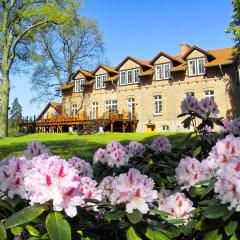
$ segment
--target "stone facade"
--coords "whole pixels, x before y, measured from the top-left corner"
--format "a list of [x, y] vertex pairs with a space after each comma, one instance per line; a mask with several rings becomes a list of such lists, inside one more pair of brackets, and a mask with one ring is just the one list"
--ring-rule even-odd
[[[75, 84], [68, 88], [62, 90], [63, 93], [62, 106], [64, 114], [72, 114], [72, 107], [77, 105], [77, 113], [84, 113], [94, 118], [102, 116], [106, 110], [106, 102], [112, 100], [117, 100], [117, 105], [118, 113], [127, 112], [131, 109], [129, 102], [133, 101], [135, 117], [139, 120], [136, 131], [138, 132], [155, 131], [182, 131], [183, 129], [181, 122], [183, 119], [177, 118], [177, 115], [181, 113], [180, 105], [187, 93], [192, 93], [199, 99], [206, 97], [207, 92], [213, 94], [214, 98], [220, 109], [219, 117], [229, 118], [239, 116], [240, 114], [240, 92], [238, 72], [238, 66], [234, 60], [233, 53], [233, 49], [229, 48], [206, 51], [194, 46], [191, 49], [189, 46], [181, 45], [181, 54], [177, 56], [170, 56], [164, 53], [160, 53], [152, 61], [143, 61], [130, 57], [128, 57], [116, 67], [110, 67], [105, 65], [101, 65], [95, 70], [91, 72], [79, 71], [74, 75], [73, 84], [80, 79], [84, 81], [83, 87], [83, 91], [76, 92]], [[131, 69], [140, 69], [139, 82], [125, 85], [120, 85], [120, 75], [122, 71], [126, 71], [126, 75]], [[205, 73], [193, 76], [189, 76], [189, 60], [203, 57]], [[160, 65], [165, 63], [170, 63], [170, 74], [168, 79], [157, 80], [156, 73], [156, 65]], [[106, 75], [105, 80], [105, 88], [96, 89], [96, 77], [102, 75]], [[154, 97], [161, 96], [161, 103], [162, 107], [160, 112], [156, 113]]]

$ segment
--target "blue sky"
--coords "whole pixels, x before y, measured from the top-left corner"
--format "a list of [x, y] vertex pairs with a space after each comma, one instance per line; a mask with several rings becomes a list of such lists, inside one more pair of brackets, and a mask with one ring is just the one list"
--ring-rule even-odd
[[[179, 52], [179, 43], [187, 43], [191, 45], [197, 45], [202, 48], [207, 49], [214, 49], [232, 46], [231, 35], [225, 33], [225, 30], [231, 20], [232, 8], [230, 0], [202, 0], [200, 1], [192, 0], [122, 0], [85, 0], [84, 7], [81, 12], [84, 15], [96, 19], [104, 36], [105, 48], [105, 57], [110, 61], [111, 65], [116, 65], [122, 61], [128, 54], [144, 60], [152, 59], [160, 50], [176, 56]], [[30, 104], [30, 100], [32, 96], [29, 83], [30, 75], [21, 74], [12, 76], [12, 87], [10, 95], [10, 104], [16, 96], [23, 107], [23, 111], [24, 115], [31, 115], [38, 114], [46, 103], [43, 103], [39, 106]]]

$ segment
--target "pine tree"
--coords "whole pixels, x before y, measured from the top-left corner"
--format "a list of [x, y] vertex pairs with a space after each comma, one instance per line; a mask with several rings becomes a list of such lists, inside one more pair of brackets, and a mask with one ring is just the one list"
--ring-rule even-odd
[[17, 121], [21, 119], [22, 117], [22, 107], [19, 102], [17, 97], [16, 97], [13, 102], [12, 105], [11, 109], [10, 110], [10, 118], [12, 123], [16, 128], [17, 124]]

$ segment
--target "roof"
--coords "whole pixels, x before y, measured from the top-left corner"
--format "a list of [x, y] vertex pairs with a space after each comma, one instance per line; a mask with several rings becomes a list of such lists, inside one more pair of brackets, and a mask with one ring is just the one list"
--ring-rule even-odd
[[87, 81], [81, 86], [90, 86], [94, 84], [95, 82], [95, 80], [90, 80], [92, 81]]
[[102, 68], [108, 72], [108, 73], [113, 74], [118, 74], [118, 71], [114, 68], [116, 67], [112, 67], [104, 64], [100, 64], [102, 65], [97, 66], [97, 68], [91, 73], [94, 74], [101, 68]]
[[207, 51], [212, 54], [215, 58], [214, 60], [207, 63], [206, 66], [207, 67], [211, 67], [221, 65], [225, 65], [232, 64], [234, 61], [234, 48], [223, 48], [221, 49], [211, 50]]
[[203, 53], [203, 54], [207, 56], [209, 60], [212, 60], [216, 58], [208, 51], [206, 51], [194, 45], [194, 46], [191, 47], [182, 57], [183, 60], [185, 60], [187, 56], [193, 52], [195, 50], [196, 50]]
[[179, 65], [171, 68], [170, 71], [170, 72], [185, 71], [186, 69], [186, 63], [183, 63]]
[[50, 106], [54, 108], [58, 114], [62, 114], [62, 103], [56, 102], [49, 102], [39, 115], [37, 119], [38, 119], [47, 111]]
[[107, 83], [105, 82], [110, 82], [117, 81], [119, 77], [119, 75], [115, 75], [115, 76], [110, 77], [103, 82]]
[[152, 76], [154, 73], [154, 69], [152, 69], [154, 68], [150, 69], [146, 71], [141, 72], [139, 75], [139, 77]]
[[94, 76], [92, 74], [92, 72], [81, 69], [77, 70], [77, 71], [72, 77], [72, 79], [76, 79], [74, 78], [79, 74], [77, 73], [81, 73], [86, 77], [90, 78], [94, 78]]
[[182, 61], [178, 59], [180, 58], [176, 58], [172, 56], [171, 56], [166, 53], [162, 51], [160, 52], [152, 59], [150, 63], [153, 64], [154, 64], [155, 61], [162, 56], [163, 56], [169, 59], [174, 63], [176, 64], [180, 64]]
[[131, 56], [127, 56], [116, 68], [117, 71], [127, 60], [131, 60], [136, 63], [140, 65], [142, 67], [152, 68], [152, 66], [150, 62], [151, 61], [146, 61], [135, 58]]
[[68, 83], [70, 84], [63, 85], [61, 88], [61, 90], [65, 90], [70, 89], [74, 87], [74, 83]]

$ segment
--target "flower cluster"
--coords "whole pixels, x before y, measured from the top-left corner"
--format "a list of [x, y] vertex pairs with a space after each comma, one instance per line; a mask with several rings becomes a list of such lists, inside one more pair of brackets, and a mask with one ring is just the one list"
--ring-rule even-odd
[[138, 209], [141, 213], [147, 213], [149, 209], [148, 202], [153, 202], [157, 197], [157, 191], [153, 190], [154, 186], [154, 181], [145, 175], [141, 174], [137, 169], [131, 168], [127, 173], [123, 173], [113, 179], [112, 184], [112, 193], [110, 197], [112, 204], [126, 203], [126, 210], [128, 213], [132, 213], [134, 209]]
[[158, 206], [158, 210], [159, 210], [169, 213], [168, 219], [176, 219], [187, 220], [189, 219], [191, 215], [191, 211], [193, 211], [194, 210], [193, 203], [191, 200], [186, 197], [184, 193], [182, 193], [178, 192], [174, 194], [170, 194], [170, 191], [164, 190], [159, 193], [160, 197], [158, 201], [159, 205]]
[[113, 141], [108, 144], [107, 143], [106, 149], [101, 148], [96, 151], [93, 157], [93, 163], [95, 164], [99, 162], [106, 164], [111, 167], [116, 167], [118, 168], [127, 164], [128, 164], [130, 158], [137, 155], [142, 156], [143, 152], [145, 151], [145, 147], [140, 143], [136, 141], [131, 141], [128, 145], [124, 146], [118, 142], [117, 141]]
[[51, 154], [48, 148], [40, 142], [38, 141], [33, 141], [29, 143], [27, 147], [27, 151], [26, 149], [25, 154], [26, 159], [32, 159], [32, 158], [40, 155], [45, 154], [49, 156], [51, 155]]
[[158, 153], [161, 152], [171, 152], [171, 145], [169, 139], [163, 136], [162, 137], [158, 137], [154, 139], [152, 145], [151, 143], [151, 148]]
[[235, 118], [237, 119], [229, 120], [224, 120], [222, 121], [223, 125], [223, 126], [220, 127], [220, 131], [223, 133], [228, 133], [235, 134], [239, 135], [240, 133], [240, 118]]
[[193, 96], [189, 95], [182, 101], [181, 105], [181, 109], [183, 113], [191, 112], [195, 112], [202, 116], [203, 117], [208, 117], [206, 116], [212, 117], [216, 117], [219, 112], [216, 102], [213, 99], [209, 98], [205, 98], [200, 101], [199, 101]]

